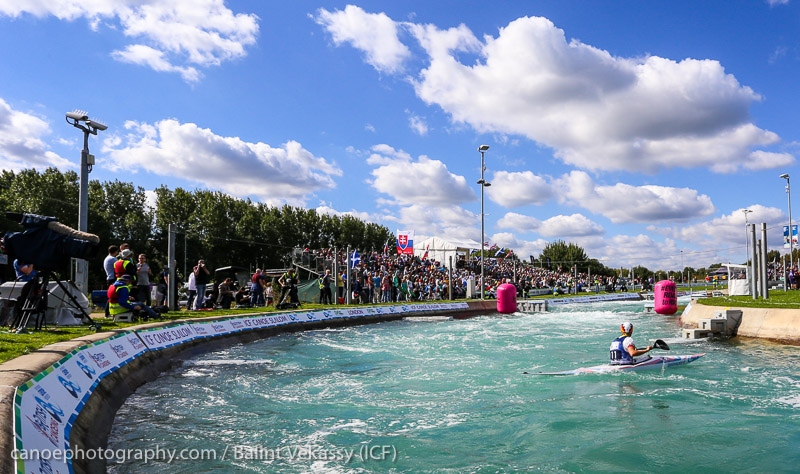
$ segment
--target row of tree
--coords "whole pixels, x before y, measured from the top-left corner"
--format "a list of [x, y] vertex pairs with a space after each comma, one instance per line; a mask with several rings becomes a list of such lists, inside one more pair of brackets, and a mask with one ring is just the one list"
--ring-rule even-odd
[[[382, 250], [388, 241], [393, 250], [394, 233], [386, 227], [362, 221], [349, 215], [335, 216], [286, 205], [280, 208], [236, 198], [216, 191], [157, 188], [152, 207], [144, 188], [117, 180], [102, 183], [93, 179], [89, 184], [89, 204], [88, 231], [100, 237], [101, 245], [97, 255], [89, 264], [89, 281], [92, 288], [103, 288], [105, 279], [102, 264], [108, 245], [128, 242], [136, 253], [145, 253], [156, 271], [167, 266], [168, 229], [171, 223], [178, 227], [176, 270], [181, 274], [201, 257], [211, 268], [233, 265], [248, 267], [284, 268], [290, 265], [292, 252], [295, 248]], [[61, 172], [53, 167], [41, 172], [34, 169], [17, 172], [3, 170], [0, 176], [0, 211], [0, 229], [7, 231], [23, 230], [18, 222], [8, 219], [4, 212], [23, 212], [55, 217], [64, 224], [77, 228], [78, 212], [79, 176], [73, 171]], [[589, 272], [593, 275], [630, 277], [631, 270], [636, 278], [658, 277], [661, 273], [640, 266], [629, 269], [608, 268], [596, 259], [589, 258], [584, 249], [575, 244], [558, 240], [547, 245], [539, 257], [531, 256], [529, 264], [555, 270]], [[678, 278], [703, 278], [720, 264], [705, 269], [686, 267], [681, 274], [674, 272]], [[771, 250], [767, 261], [779, 260], [781, 254]], [[8, 265], [3, 280], [14, 278]]]
[[[641, 280], [653, 278], [655, 280], [674, 278], [676, 282], [685, 283], [693, 281], [702, 281], [708, 275], [721, 267], [722, 263], [713, 264], [708, 267], [696, 268], [687, 266], [681, 271], [652, 270], [642, 266], [637, 266], [630, 268], [611, 268], [607, 267], [597, 260], [589, 258], [581, 247], [573, 243], [569, 243], [559, 240], [546, 245], [539, 257], [531, 256], [531, 260], [535, 265], [556, 270], [560, 268], [564, 271], [572, 272], [574, 267], [580, 273], [588, 273], [600, 276], [617, 276], [625, 278], [635, 278]], [[771, 264], [780, 262], [781, 258], [780, 251], [772, 250], [767, 253], [767, 261]], [[796, 262], [800, 254], [800, 250], [795, 249], [793, 255]]]
[[[319, 214], [314, 210], [285, 206], [279, 208], [235, 198], [219, 192], [203, 190], [188, 191], [180, 188], [170, 190], [163, 186], [155, 190], [155, 203], [151, 205], [143, 187], [121, 181], [103, 182], [92, 180], [89, 184], [89, 198], [88, 231], [99, 236], [101, 244], [98, 253], [89, 263], [89, 281], [92, 288], [103, 289], [105, 280], [102, 263], [109, 245], [127, 242], [136, 253], [144, 253], [156, 271], [167, 266], [168, 233], [170, 223], [177, 226], [176, 252], [180, 257], [175, 269], [182, 274], [202, 257], [210, 268], [234, 265], [247, 267], [282, 268], [290, 265], [292, 252], [295, 248], [382, 249], [386, 243], [394, 240], [394, 234], [386, 227], [362, 221], [349, 215], [339, 216]], [[22, 212], [56, 217], [63, 224], [77, 228], [78, 214], [79, 176], [73, 171], [61, 172], [53, 167], [40, 173], [34, 169], [15, 172], [3, 170], [0, 180], [0, 227], [4, 232], [23, 230], [19, 223], [6, 217], [5, 212]], [[14, 277], [8, 265], [5, 270], [4, 280]], [[55, 269], [63, 273], [70, 269]]]

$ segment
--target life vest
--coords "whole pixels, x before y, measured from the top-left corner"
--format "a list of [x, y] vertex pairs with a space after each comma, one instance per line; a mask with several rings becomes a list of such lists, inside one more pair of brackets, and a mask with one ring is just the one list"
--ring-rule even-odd
[[627, 350], [623, 346], [624, 340], [630, 336], [622, 335], [611, 342], [610, 351], [610, 361], [612, 365], [628, 365], [636, 363], [633, 358]]
[[283, 276], [284, 285], [288, 287], [293, 285], [296, 283], [294, 274], [290, 275], [287, 271]]
[[119, 278], [123, 275], [127, 274], [132, 276], [136, 282], [136, 273], [137, 271], [135, 266], [130, 260], [124, 259], [118, 259], [114, 264], [114, 272], [116, 277]]
[[132, 290], [132, 286], [123, 284], [119, 280], [112, 285], [108, 288], [107, 293], [109, 309], [109, 314], [112, 316], [131, 311], [130, 309], [124, 307], [119, 304], [119, 292], [122, 288], [126, 288], [129, 296]]

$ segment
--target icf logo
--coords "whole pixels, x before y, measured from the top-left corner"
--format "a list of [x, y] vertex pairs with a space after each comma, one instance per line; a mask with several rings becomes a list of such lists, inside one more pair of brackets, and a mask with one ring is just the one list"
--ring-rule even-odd
[[74, 398], [78, 398], [78, 395], [83, 391], [78, 385], [60, 375], [58, 377], [59, 381], [64, 387]]
[[93, 379], [96, 373], [96, 372], [92, 367], [87, 364], [88, 360], [86, 357], [81, 354], [76, 362], [79, 367], [84, 373], [88, 378]]
[[40, 407], [46, 411], [59, 423], [63, 422], [62, 421], [61, 417], [63, 417], [64, 413], [62, 409], [56, 404], [48, 402], [37, 396], [33, 396], [35, 400]]

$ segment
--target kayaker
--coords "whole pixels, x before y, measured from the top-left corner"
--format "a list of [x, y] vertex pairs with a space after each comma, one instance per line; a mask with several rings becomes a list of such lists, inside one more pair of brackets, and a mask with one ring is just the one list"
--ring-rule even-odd
[[630, 365], [636, 363], [635, 357], [645, 354], [653, 349], [649, 345], [643, 349], [637, 349], [631, 336], [633, 331], [633, 325], [629, 322], [623, 322], [620, 327], [622, 335], [614, 340], [611, 344], [610, 349], [610, 363], [613, 365]]

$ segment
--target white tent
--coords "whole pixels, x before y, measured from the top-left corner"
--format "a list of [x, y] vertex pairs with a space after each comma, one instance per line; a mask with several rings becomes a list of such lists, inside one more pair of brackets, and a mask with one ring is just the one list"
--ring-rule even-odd
[[452, 264], [454, 267], [460, 256], [468, 256], [473, 250], [477, 250], [481, 247], [479, 242], [467, 239], [448, 239], [434, 236], [418, 242], [414, 241], [414, 255], [421, 258], [423, 257], [427, 249], [428, 255], [428, 259], [440, 262], [444, 266], [449, 268], [451, 264], [450, 259], [452, 256]]
[[[46, 324], [63, 326], [72, 325], [80, 325], [82, 316], [81, 307], [87, 314], [91, 313], [89, 301], [71, 281], [62, 281], [60, 286], [56, 281], [48, 281], [48, 290], [47, 309], [45, 312], [45, 320]], [[15, 300], [19, 297], [24, 283], [18, 282], [5, 282], [0, 287], [0, 299], [8, 299]], [[80, 308], [75, 305], [66, 293], [67, 291], [76, 299]]]
[[727, 280], [728, 278], [728, 295], [750, 295], [750, 270], [747, 265], [729, 264], [723, 264], [721, 265], [727, 267], [728, 271]]

